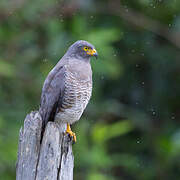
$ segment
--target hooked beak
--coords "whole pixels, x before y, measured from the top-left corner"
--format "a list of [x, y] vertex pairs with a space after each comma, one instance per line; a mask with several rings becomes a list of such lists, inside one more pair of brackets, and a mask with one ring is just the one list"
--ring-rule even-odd
[[98, 56], [98, 54], [96, 50], [94, 49], [92, 49], [90, 50], [86, 53], [92, 56], [95, 56], [97, 60]]

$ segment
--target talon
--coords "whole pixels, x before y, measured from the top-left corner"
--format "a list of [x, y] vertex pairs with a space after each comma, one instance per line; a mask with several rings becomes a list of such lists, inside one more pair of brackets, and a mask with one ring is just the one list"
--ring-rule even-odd
[[70, 125], [71, 124], [67, 123], [67, 128], [66, 133], [70, 135], [69, 136], [73, 138], [73, 142], [76, 142], [76, 136], [74, 132], [73, 133], [70, 127]]

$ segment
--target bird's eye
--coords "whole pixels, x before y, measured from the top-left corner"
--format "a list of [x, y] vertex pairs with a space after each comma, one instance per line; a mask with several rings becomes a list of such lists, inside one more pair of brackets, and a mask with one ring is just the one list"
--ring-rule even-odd
[[87, 51], [88, 49], [88, 47], [84, 47], [84, 50]]

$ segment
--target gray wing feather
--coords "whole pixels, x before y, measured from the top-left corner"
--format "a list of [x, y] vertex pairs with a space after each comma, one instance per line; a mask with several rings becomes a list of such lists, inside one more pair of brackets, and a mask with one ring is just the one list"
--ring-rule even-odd
[[65, 85], [64, 87], [65, 75], [65, 67], [63, 66], [59, 66], [61, 67], [54, 68], [48, 75], [44, 83], [41, 96], [40, 113], [42, 117], [43, 122], [43, 126], [44, 128], [48, 121], [54, 121], [54, 118], [56, 114], [62, 103], [62, 99], [63, 100]]

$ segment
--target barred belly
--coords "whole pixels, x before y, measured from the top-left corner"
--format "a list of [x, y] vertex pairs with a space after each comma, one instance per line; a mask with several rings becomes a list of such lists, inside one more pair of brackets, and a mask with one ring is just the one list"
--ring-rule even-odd
[[84, 80], [76, 78], [76, 76], [70, 72], [69, 72], [65, 74], [66, 81], [65, 82], [65, 88], [64, 97], [60, 108], [55, 118], [55, 121], [60, 122], [69, 123], [71, 124], [79, 120], [82, 114], [88, 103], [91, 96], [92, 88], [92, 84], [91, 80], [88, 79]]

